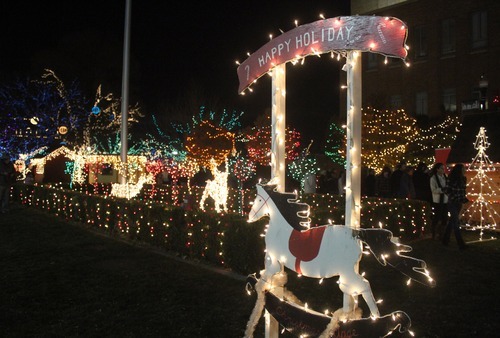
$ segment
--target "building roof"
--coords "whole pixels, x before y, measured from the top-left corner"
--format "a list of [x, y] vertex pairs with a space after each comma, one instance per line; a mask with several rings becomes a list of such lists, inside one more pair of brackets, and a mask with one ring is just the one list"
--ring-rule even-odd
[[478, 152], [474, 147], [476, 139], [481, 127], [485, 127], [485, 134], [490, 145], [485, 151], [485, 154], [489, 156], [490, 160], [495, 163], [500, 161], [500, 130], [498, 127], [500, 124], [500, 112], [496, 111], [490, 112], [475, 111], [471, 112], [463, 113], [462, 126], [456, 140], [453, 144], [448, 158], [447, 163], [470, 163], [475, 157]]

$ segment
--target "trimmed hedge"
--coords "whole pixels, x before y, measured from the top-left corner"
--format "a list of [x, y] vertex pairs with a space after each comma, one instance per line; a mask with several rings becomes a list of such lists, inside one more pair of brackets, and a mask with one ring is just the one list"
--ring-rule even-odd
[[[96, 195], [46, 186], [29, 186], [20, 184], [13, 187], [12, 200], [35, 207], [70, 221], [83, 223], [92, 228], [97, 228], [106, 233], [139, 243], [145, 243], [179, 256], [205, 261], [244, 274], [256, 272], [263, 268], [264, 252], [265, 247], [262, 235], [268, 219], [249, 224], [245, 217], [237, 213], [219, 214], [210, 211], [186, 210], [181, 207], [139, 200], [132, 200]], [[419, 201], [412, 201], [366, 198], [362, 204], [362, 228], [379, 227], [379, 221], [396, 236], [406, 240], [420, 237], [430, 222], [430, 204]], [[302, 201], [311, 205], [312, 226], [327, 224], [329, 219], [335, 224], [343, 224], [345, 200], [339, 196], [313, 194], [304, 196]]]

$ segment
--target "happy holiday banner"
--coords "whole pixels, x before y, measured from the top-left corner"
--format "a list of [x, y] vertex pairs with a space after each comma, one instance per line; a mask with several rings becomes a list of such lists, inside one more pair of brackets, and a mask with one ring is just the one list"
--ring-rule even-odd
[[239, 80], [239, 93], [245, 90], [248, 86], [275, 66], [313, 54], [320, 54], [332, 51], [360, 50], [364, 52], [368, 51], [402, 59], [406, 58], [407, 54], [405, 47], [405, 42], [407, 35], [407, 28], [405, 23], [398, 19], [393, 17], [363, 16], [346, 16], [320, 20], [312, 23], [299, 26], [274, 38], [250, 56], [238, 67], [237, 72]]

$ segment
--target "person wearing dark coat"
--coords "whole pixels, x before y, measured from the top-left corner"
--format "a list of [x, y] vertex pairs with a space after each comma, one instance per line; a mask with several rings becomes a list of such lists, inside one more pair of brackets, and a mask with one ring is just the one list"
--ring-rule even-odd
[[391, 176], [392, 172], [390, 167], [385, 165], [381, 173], [377, 176], [376, 183], [376, 196], [383, 198], [390, 198], [392, 197], [391, 188]]
[[374, 169], [369, 169], [368, 174], [365, 179], [363, 183], [364, 183], [364, 192], [365, 196], [372, 197], [376, 196], [376, 180], [377, 180]]
[[465, 250], [467, 246], [464, 241], [461, 234], [459, 220], [460, 214], [463, 204], [469, 201], [466, 196], [466, 186], [467, 184], [465, 174], [465, 168], [463, 164], [459, 163], [454, 166], [449, 175], [447, 184], [448, 198], [448, 209], [450, 216], [442, 241], [446, 247], [450, 241], [451, 231], [453, 231], [460, 250]]
[[400, 188], [397, 197], [400, 198], [414, 199], [415, 197], [415, 189], [413, 181], [413, 167], [408, 166], [403, 172], [401, 176], [400, 183]]
[[396, 168], [392, 174], [390, 179], [391, 185], [391, 192], [393, 197], [398, 198], [406, 198], [406, 196], [401, 196], [401, 178], [403, 175], [406, 169], [406, 163], [404, 162], [400, 162], [396, 167]]
[[414, 172], [413, 177], [413, 181], [415, 189], [415, 199], [432, 203], [432, 193], [430, 187], [430, 179], [429, 170], [426, 164], [421, 161], [417, 166], [416, 170]]

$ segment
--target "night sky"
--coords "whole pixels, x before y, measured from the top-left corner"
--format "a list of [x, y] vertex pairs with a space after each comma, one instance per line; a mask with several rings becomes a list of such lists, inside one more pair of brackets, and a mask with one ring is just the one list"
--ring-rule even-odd
[[[244, 61], [248, 52], [252, 53], [269, 41], [269, 34], [278, 35], [295, 27], [294, 19], [303, 24], [318, 20], [321, 12], [326, 18], [349, 14], [349, 0], [329, 0], [299, 1], [293, 0], [267, 1], [180, 1], [132, 0], [130, 68], [130, 104], [138, 102], [146, 114], [164, 115], [178, 102], [190, 97], [192, 93], [205, 98], [207, 104], [217, 109], [224, 108], [245, 112], [243, 122], [249, 123], [271, 106], [270, 77], [259, 80], [252, 94], [239, 95], [235, 60]], [[64, 81], [77, 80], [92, 102], [98, 84], [103, 85], [103, 91], [121, 95], [125, 0], [105, 1], [90, 0], [82, 1], [30, 1], [2, 1], [0, 5], [0, 40], [2, 45], [0, 59], [0, 83], [7, 83], [19, 78], [39, 78], [45, 68], [53, 69]], [[314, 138], [320, 133], [325, 133], [328, 120], [338, 114], [339, 71], [342, 65], [325, 54], [320, 58], [311, 56], [306, 59], [304, 66], [287, 66], [287, 123], [302, 132], [306, 138]]]

